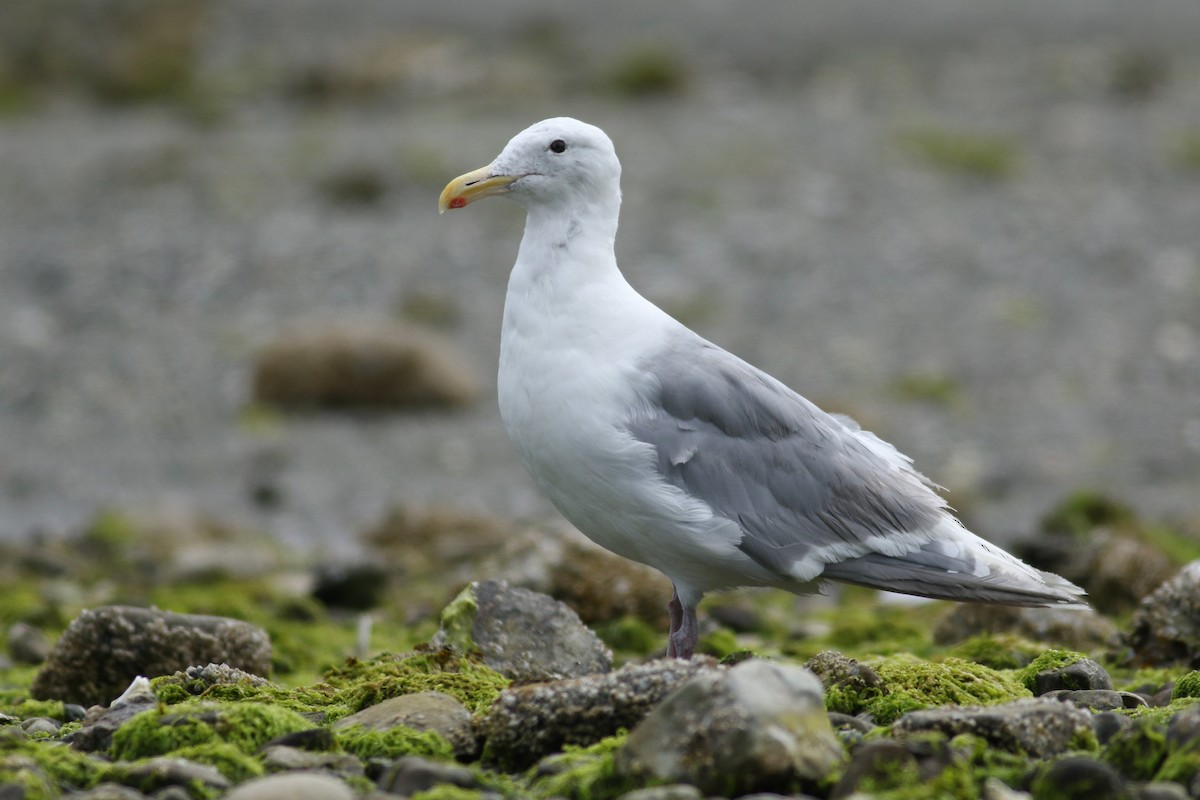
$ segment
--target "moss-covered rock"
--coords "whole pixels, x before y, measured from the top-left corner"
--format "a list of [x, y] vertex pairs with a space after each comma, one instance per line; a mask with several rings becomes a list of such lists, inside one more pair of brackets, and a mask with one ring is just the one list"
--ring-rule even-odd
[[829, 710], [855, 715], [866, 712], [880, 725], [890, 724], [909, 711], [947, 705], [991, 705], [1031, 695], [1021, 683], [1007, 674], [960, 659], [948, 658], [939, 663], [901, 656], [866, 662], [879, 678], [879, 686], [862, 686], [841, 684], [828, 688], [825, 701]]
[[126, 723], [114, 735], [110, 754], [116, 759], [131, 760], [173, 753], [182, 748], [225, 742], [243, 753], [253, 753], [269, 741], [283, 735], [313, 728], [313, 723], [293, 711], [278, 706], [255, 703], [206, 703], [179, 709], [155, 709], [141, 713]]

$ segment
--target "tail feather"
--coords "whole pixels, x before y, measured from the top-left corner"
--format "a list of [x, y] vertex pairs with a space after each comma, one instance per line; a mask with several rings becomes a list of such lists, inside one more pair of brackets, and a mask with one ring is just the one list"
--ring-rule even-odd
[[885, 590], [939, 599], [1030, 607], [1049, 606], [1072, 608], [1088, 608], [1084, 590], [1055, 574], [1038, 570], [965, 530], [955, 522], [953, 528], [944, 525], [944, 534], [905, 554], [889, 556], [872, 553], [827, 565], [821, 577]]

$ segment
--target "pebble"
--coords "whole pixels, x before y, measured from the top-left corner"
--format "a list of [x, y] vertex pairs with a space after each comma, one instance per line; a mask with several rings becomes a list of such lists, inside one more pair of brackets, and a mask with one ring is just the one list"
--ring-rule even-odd
[[465, 789], [478, 789], [480, 785], [474, 773], [468, 768], [415, 756], [406, 756], [398, 759], [388, 768], [379, 781], [378, 786], [383, 791], [402, 796], [407, 796], [426, 791], [440, 784], [455, 786]]
[[1040, 671], [1034, 678], [1033, 692], [1035, 696], [1040, 696], [1049, 692], [1059, 690], [1112, 690], [1113, 686], [1110, 676], [1102, 666], [1093, 660], [1084, 658], [1062, 667]]
[[40, 629], [23, 622], [16, 622], [8, 629], [7, 640], [8, 650], [14, 662], [19, 664], [34, 665], [43, 663], [49, 655], [51, 647], [44, 634]]

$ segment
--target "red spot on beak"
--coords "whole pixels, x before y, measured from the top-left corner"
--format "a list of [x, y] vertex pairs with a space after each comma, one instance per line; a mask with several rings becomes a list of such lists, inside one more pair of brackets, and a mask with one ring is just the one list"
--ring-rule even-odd
[[455, 209], [461, 208], [467, 205], [467, 200], [463, 197], [457, 197], [450, 201], [449, 206], [450, 208]]

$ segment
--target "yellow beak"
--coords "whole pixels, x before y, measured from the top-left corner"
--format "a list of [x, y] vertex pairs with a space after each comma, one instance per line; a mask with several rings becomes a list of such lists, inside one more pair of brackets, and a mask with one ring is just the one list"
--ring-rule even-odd
[[440, 215], [449, 209], [461, 208], [474, 201], [504, 193], [509, 185], [521, 176], [499, 175], [490, 174], [492, 166], [488, 165], [455, 178], [445, 187], [440, 196], [438, 206]]

